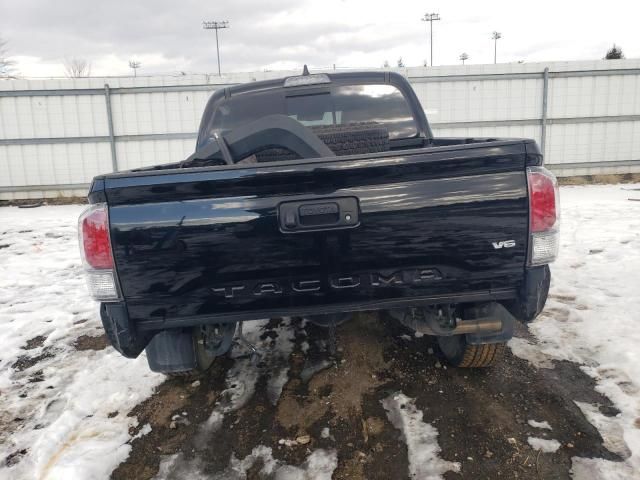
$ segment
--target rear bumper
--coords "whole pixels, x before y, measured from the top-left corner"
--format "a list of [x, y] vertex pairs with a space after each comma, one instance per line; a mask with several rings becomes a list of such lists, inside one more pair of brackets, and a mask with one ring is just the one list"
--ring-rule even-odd
[[349, 312], [380, 310], [413, 306], [455, 303], [470, 303], [514, 299], [517, 295], [517, 289], [502, 289], [498, 290], [471, 292], [457, 294], [378, 300], [370, 300], [366, 302], [350, 303], [340, 303], [308, 307], [297, 307], [250, 311], [235, 313], [227, 313], [220, 315], [194, 316], [169, 318], [161, 320], [148, 320], [137, 322], [136, 326], [140, 331], [159, 330], [170, 328], [177, 328], [208, 324], [256, 320], [284, 316], [303, 316], [312, 314], [316, 315]]
[[415, 306], [454, 303], [469, 303], [495, 301], [514, 299], [517, 295], [517, 289], [499, 289], [501, 290], [471, 292], [458, 294], [418, 297], [388, 300], [374, 300], [363, 303], [345, 303], [302, 308], [298, 307], [285, 309], [252, 311], [230, 314], [166, 318], [161, 320], [132, 321], [129, 317], [125, 302], [115, 303], [103, 303], [100, 310], [103, 326], [114, 348], [126, 357], [136, 358], [157, 332], [169, 329], [186, 328], [201, 325], [256, 320], [281, 316], [298, 316], [328, 314], [348, 312], [382, 310]]
[[550, 279], [549, 266], [526, 269], [525, 280], [519, 288], [480, 291], [446, 295], [415, 297], [386, 300], [375, 300], [359, 303], [345, 303], [302, 308], [298, 307], [285, 309], [251, 311], [229, 314], [167, 318], [160, 320], [147, 320], [134, 322], [130, 320], [125, 303], [102, 303], [100, 311], [104, 328], [113, 346], [126, 357], [136, 358], [157, 332], [169, 329], [186, 328], [201, 325], [255, 320], [283, 316], [298, 316], [342, 313], [347, 312], [399, 309], [414, 306], [422, 306], [442, 304], [476, 303], [496, 301], [502, 303], [516, 319], [526, 322], [535, 318], [543, 308], [547, 297]]

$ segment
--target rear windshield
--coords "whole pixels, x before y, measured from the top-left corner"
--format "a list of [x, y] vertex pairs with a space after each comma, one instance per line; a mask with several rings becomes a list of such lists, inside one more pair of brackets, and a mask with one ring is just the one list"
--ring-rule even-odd
[[400, 91], [393, 85], [384, 85], [356, 85], [336, 86], [311, 94], [294, 94], [286, 89], [243, 93], [222, 102], [217, 106], [205, 132], [200, 135], [199, 148], [210, 141], [214, 132], [232, 130], [236, 127], [270, 114], [285, 114], [307, 126], [338, 125], [365, 122], [375, 122], [388, 128], [390, 140], [416, 137], [418, 132], [417, 125], [406, 100]]

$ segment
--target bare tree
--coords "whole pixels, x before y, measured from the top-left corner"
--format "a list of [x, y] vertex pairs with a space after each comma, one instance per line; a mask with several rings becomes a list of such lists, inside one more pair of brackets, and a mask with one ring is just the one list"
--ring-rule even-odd
[[13, 67], [16, 63], [8, 57], [8, 50], [6, 47], [7, 41], [0, 37], [0, 78], [10, 78], [14, 75]]
[[465, 52], [463, 52], [459, 57], [459, 58], [462, 62], [463, 65], [466, 63], [464, 62], [470, 58], [468, 54]]
[[90, 76], [91, 72], [91, 63], [85, 59], [72, 57], [64, 60], [64, 66], [67, 77], [72, 78], [77, 78], [86, 77]]
[[385, 60], [383, 66], [383, 68], [390, 68], [390, 64], [389, 64], [388, 60]]

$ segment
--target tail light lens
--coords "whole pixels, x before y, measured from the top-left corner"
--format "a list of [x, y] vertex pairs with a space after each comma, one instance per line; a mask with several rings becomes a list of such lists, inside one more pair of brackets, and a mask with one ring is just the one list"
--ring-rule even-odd
[[108, 216], [106, 207], [102, 204], [91, 206], [88, 210], [84, 212], [80, 219], [81, 239], [81, 247], [83, 259], [91, 268], [100, 269], [113, 269], [113, 263], [109, 235]]
[[94, 299], [102, 301], [117, 300], [119, 296], [115, 278], [114, 263], [109, 234], [108, 211], [105, 203], [90, 205], [80, 216], [78, 228], [81, 258], [87, 275], [87, 282], [90, 293]]
[[534, 265], [541, 265], [553, 262], [557, 257], [559, 246], [559, 222], [560, 218], [559, 201], [559, 193], [557, 181], [554, 175], [543, 167], [528, 167], [527, 176], [529, 195], [530, 219], [530, 243], [529, 264]]

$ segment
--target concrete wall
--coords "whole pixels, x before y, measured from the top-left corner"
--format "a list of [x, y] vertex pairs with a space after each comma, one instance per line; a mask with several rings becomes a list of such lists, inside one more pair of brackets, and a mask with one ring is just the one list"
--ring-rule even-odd
[[[221, 77], [206, 75], [73, 79], [21, 80], [0, 81], [0, 199], [82, 194], [93, 176], [102, 173], [180, 160], [192, 152], [199, 120], [207, 99], [215, 89], [233, 84], [297, 74], [301, 72], [256, 72], [226, 75]], [[456, 136], [531, 137], [544, 144], [547, 165], [559, 175], [572, 175], [640, 172], [640, 60], [451, 66], [395, 69], [411, 80], [437, 136]]]

